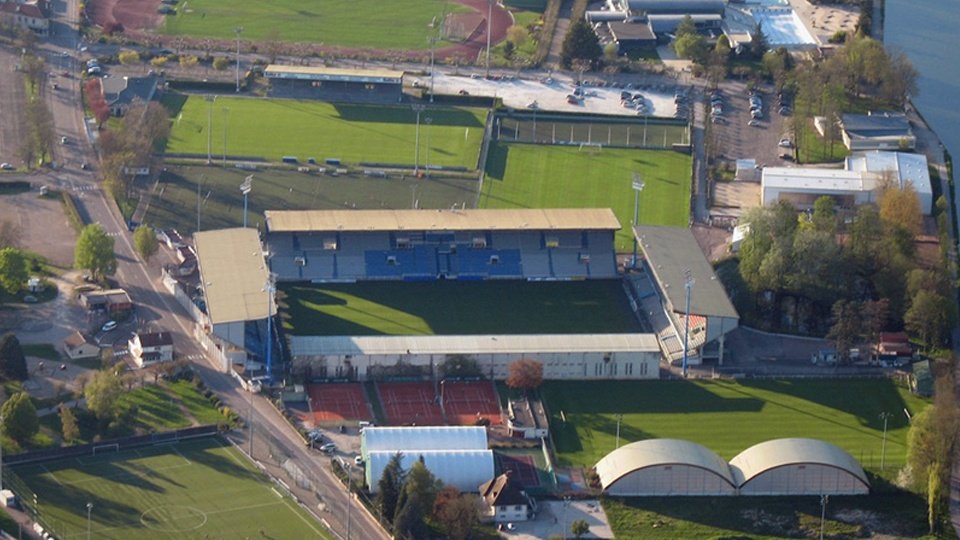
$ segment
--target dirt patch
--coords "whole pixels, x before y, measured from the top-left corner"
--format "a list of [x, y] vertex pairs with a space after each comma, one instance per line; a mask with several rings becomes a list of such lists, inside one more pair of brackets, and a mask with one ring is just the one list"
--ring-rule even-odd
[[92, 0], [87, 8], [91, 19], [98, 26], [104, 27], [112, 23], [121, 23], [124, 28], [133, 31], [148, 30], [156, 27], [163, 21], [163, 16], [157, 13], [157, 9], [161, 4], [160, 0]]
[[[19, 228], [20, 234], [19, 244], [45, 257], [54, 264], [61, 267], [70, 267], [73, 263], [73, 252], [76, 236], [64, 213], [61, 201], [56, 197], [45, 198], [40, 196], [37, 190], [15, 195], [0, 196], [0, 219], [11, 221]], [[36, 189], [40, 185], [54, 183], [51, 179], [34, 176], [30, 178]]]

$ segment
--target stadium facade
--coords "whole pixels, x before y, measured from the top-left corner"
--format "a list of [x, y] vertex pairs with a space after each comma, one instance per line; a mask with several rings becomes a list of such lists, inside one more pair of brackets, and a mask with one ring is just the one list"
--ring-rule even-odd
[[276, 97], [302, 99], [316, 99], [330, 101], [393, 103], [402, 101], [402, 87], [404, 72], [385, 69], [365, 69], [318, 67], [271, 64], [264, 69], [264, 75], [270, 82], [270, 95]]

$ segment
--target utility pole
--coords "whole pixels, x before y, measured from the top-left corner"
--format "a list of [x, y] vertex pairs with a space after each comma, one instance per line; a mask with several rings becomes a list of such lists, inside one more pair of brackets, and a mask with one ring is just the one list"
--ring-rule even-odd
[[93, 506], [93, 502], [87, 502], [86, 506], [87, 512], [87, 540], [91, 540], [91, 514]]
[[427, 176], [429, 176], [430, 166], [429, 160], [430, 156], [430, 126], [432, 123], [432, 118], [428, 116], [423, 120], [426, 125], [426, 149], [425, 162], [424, 167], [425, 167]]
[[621, 424], [623, 415], [618, 413], [617, 417], [616, 440], [616, 447], [618, 450], [620, 443], [620, 438]]
[[244, 30], [243, 26], [237, 26], [234, 30], [236, 34], [236, 92], [239, 93], [240, 91], [240, 35]]
[[491, 37], [491, 29], [492, 7], [496, 0], [488, 0], [488, 6], [487, 28], [486, 37], [486, 60], [485, 77], [489, 79], [490, 73], [490, 59]]
[[248, 390], [250, 394], [248, 419], [249, 425], [248, 433], [249, 441], [249, 448], [248, 452], [250, 459], [254, 459], [253, 449], [254, 433], [254, 406], [253, 408], [254, 400], [254, 383], [251, 377]]
[[267, 323], [266, 327], [267, 331], [266, 342], [266, 362], [267, 378], [268, 384], [272, 384], [273, 380], [272, 363], [272, 320], [273, 298], [275, 291], [275, 286], [273, 280], [274, 276], [270, 273], [265, 288], [268, 299]]
[[879, 416], [883, 421], [883, 434], [881, 452], [881, 471], [883, 471], [885, 467], [885, 448], [887, 432], [888, 423], [888, 419], [892, 417], [892, 413], [886, 412], [882, 412]]
[[821, 495], [821, 515], [820, 534], [819, 536], [820, 540], [824, 540], [825, 511], [829, 496], [827, 495]]
[[201, 186], [205, 176], [201, 174], [200, 179], [197, 185], [197, 221], [196, 232], [199, 233], [201, 229]]
[[347, 461], [346, 466], [348, 479], [347, 506], [347, 517], [346, 540], [350, 540], [351, 524], [351, 513], [352, 485], [352, 466]]
[[690, 302], [691, 303], [692, 288], [695, 282], [689, 269], [684, 271], [685, 281], [684, 285], [686, 294], [685, 316], [684, 327], [683, 357], [682, 364], [682, 374], [685, 379], [688, 374], [689, 337]]
[[227, 141], [228, 115], [230, 109], [225, 106], [222, 110], [224, 117], [223, 140], [223, 161], [224, 165], [226, 164], [227, 148]]
[[414, 104], [412, 107], [416, 114], [415, 143], [415, 165], [414, 176], [419, 177], [419, 161], [420, 139], [420, 114], [427, 108], [421, 104]]
[[212, 161], [212, 110], [213, 104], [216, 100], [216, 96], [207, 95], [204, 99], [208, 102], [208, 130], [207, 128], [208, 140], [207, 165], [210, 165]]
[[434, 77], [435, 63], [435, 44], [439, 38], [433, 37], [429, 37], [428, 40], [431, 46], [430, 51], [430, 103], [434, 103], [434, 83], [435, 75]]
[[245, 178], [244, 182], [241, 184], [240, 189], [242, 193], [244, 198], [243, 219], [243, 227], [246, 228], [247, 226], [248, 210], [248, 197], [252, 189], [252, 185], [253, 175], [251, 174]]

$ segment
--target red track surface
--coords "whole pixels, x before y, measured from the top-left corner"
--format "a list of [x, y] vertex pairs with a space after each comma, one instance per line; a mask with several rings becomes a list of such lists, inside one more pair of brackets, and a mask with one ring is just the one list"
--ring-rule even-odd
[[308, 385], [307, 390], [312, 409], [314, 422], [330, 422], [350, 420], [373, 420], [371, 416], [361, 384], [357, 383], [330, 383], [326, 384]]
[[442, 394], [444, 402], [444, 410], [450, 423], [462, 425], [474, 425], [479, 418], [485, 418], [489, 420], [492, 426], [502, 424], [501, 412], [499, 408], [497, 397], [490, 382], [460, 382], [446, 381], [442, 383]]
[[377, 389], [388, 425], [406, 425], [413, 424], [427, 426], [445, 424], [440, 407], [436, 402], [433, 384], [425, 382], [409, 382], [405, 383], [376, 383]]

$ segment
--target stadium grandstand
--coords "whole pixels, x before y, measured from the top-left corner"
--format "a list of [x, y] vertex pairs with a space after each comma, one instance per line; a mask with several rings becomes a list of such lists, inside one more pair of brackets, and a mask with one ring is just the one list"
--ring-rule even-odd
[[[682, 363], [686, 336], [688, 365], [699, 365], [706, 359], [716, 359], [722, 366], [724, 351], [725, 335], [738, 326], [739, 317], [709, 262], [705, 257], [691, 231], [685, 228], [654, 226], [636, 226], [634, 232], [643, 256], [637, 270], [628, 275], [629, 293], [640, 315], [645, 318], [656, 335], [665, 359], [675, 365]], [[686, 311], [688, 281], [690, 284], [689, 315]]]
[[614, 236], [621, 226], [611, 209], [487, 209], [483, 210], [382, 210], [266, 211], [266, 233], [271, 268], [281, 281], [346, 282], [365, 280], [395, 280], [422, 281], [440, 279], [480, 280], [491, 279], [609, 279], [617, 276]]
[[271, 64], [264, 69], [264, 75], [270, 82], [269, 96], [284, 98], [355, 102], [396, 103], [402, 100], [403, 71], [383, 69], [362, 69], [300, 66]]

